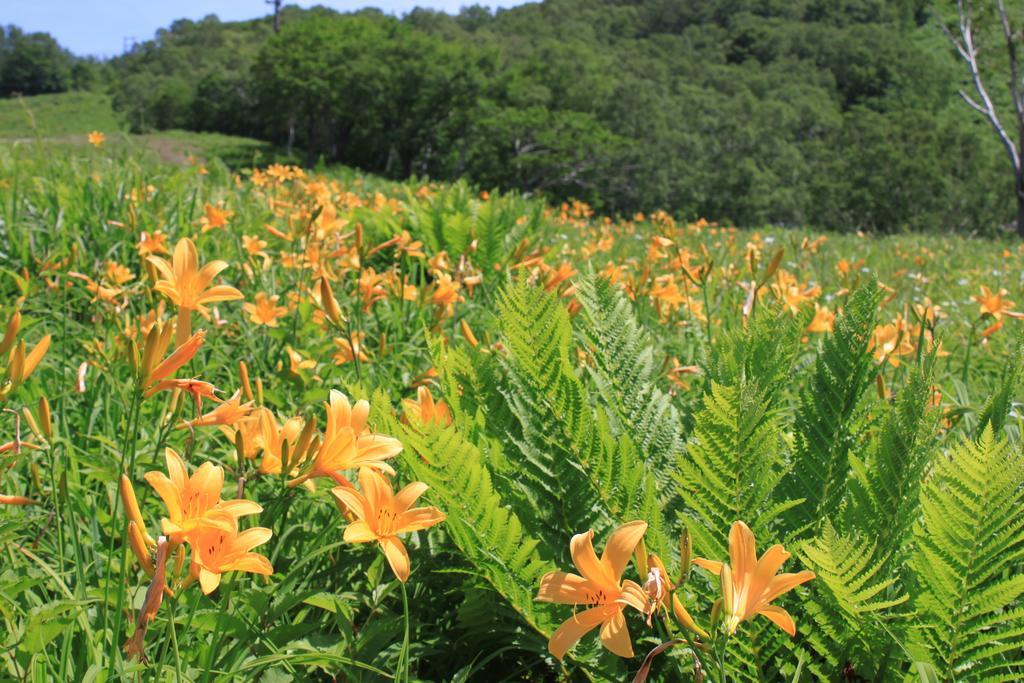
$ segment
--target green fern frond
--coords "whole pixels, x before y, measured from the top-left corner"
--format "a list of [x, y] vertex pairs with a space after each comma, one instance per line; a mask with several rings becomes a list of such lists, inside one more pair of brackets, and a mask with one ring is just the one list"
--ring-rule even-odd
[[906, 385], [899, 392], [867, 446], [863, 457], [850, 453], [851, 478], [848, 486], [849, 496], [841, 515], [845, 530], [856, 529], [874, 539], [884, 554], [893, 556], [897, 564], [902, 565], [908, 546], [911, 529], [919, 514], [919, 490], [933, 452], [937, 412], [926, 410], [930, 394], [930, 375], [931, 359], [927, 359], [923, 368], [912, 370]]
[[767, 532], [777, 519], [800, 501], [773, 494], [784, 473], [785, 451], [781, 413], [777, 405], [791, 372], [800, 335], [806, 323], [787, 314], [775, 316], [762, 315], [745, 329], [726, 338], [710, 372], [710, 382], [685, 453], [677, 459], [676, 475], [677, 491], [684, 504], [681, 522], [689, 528], [697, 551], [708, 557], [726, 557], [729, 530], [733, 522], [743, 519], [762, 539], [774, 536]]
[[915, 528], [916, 548], [912, 563], [917, 579], [915, 606], [925, 627], [921, 632], [934, 666], [943, 680], [1020, 680], [1024, 673], [1024, 606], [1024, 574], [1019, 573], [1024, 554], [1024, 518], [1019, 514], [1024, 497], [1024, 456], [1020, 448], [995, 435], [990, 425], [976, 442], [965, 441], [937, 466], [921, 492], [922, 519]]
[[819, 536], [812, 541], [803, 544], [799, 552], [800, 557], [818, 576], [809, 586], [810, 594], [800, 607], [813, 619], [814, 625], [805, 629], [806, 641], [821, 661], [815, 663], [819, 676], [827, 680], [837, 680], [843, 667], [850, 665], [861, 676], [871, 678], [878, 675], [887, 665], [893, 650], [892, 630], [885, 623], [906, 617], [898, 608], [908, 601], [908, 595], [898, 589], [897, 580], [887, 572], [888, 562], [878, 545], [870, 536], [860, 533], [840, 534], [827, 519]]
[[498, 304], [503, 343], [508, 352], [502, 361], [508, 380], [502, 392], [519, 424], [507, 431], [508, 438], [516, 445], [523, 457], [517, 460], [531, 489], [546, 491], [550, 509], [562, 511], [563, 530], [578, 532], [592, 527], [599, 535], [608, 531], [612, 524], [641, 518], [649, 523], [648, 541], [653, 548], [667, 548], [653, 477], [634, 444], [624, 435], [614, 437], [604, 412], [592, 401], [571, 360], [575, 352], [568, 312], [556, 296], [521, 282], [505, 290]]
[[679, 494], [685, 505], [682, 522], [692, 533], [695, 550], [708, 557], [726, 557], [728, 550], [728, 533], [733, 522], [744, 519], [756, 534], [796, 502], [772, 499], [772, 494], [782, 475], [782, 438], [778, 414], [769, 411], [763, 393], [749, 385], [737, 387], [723, 386], [713, 382], [710, 391], [704, 398], [704, 407], [696, 417], [695, 429], [685, 455], [678, 458], [676, 478]]
[[872, 280], [852, 293], [845, 308], [836, 318], [834, 332], [825, 338], [815, 360], [813, 373], [800, 394], [799, 406], [795, 420], [795, 443], [792, 469], [782, 485], [789, 496], [805, 498], [807, 502], [792, 510], [788, 518], [791, 531], [818, 527], [834, 516], [844, 495], [849, 467], [848, 456], [855, 442], [858, 429], [858, 404], [873, 378], [873, 362], [868, 350], [881, 293]]
[[664, 486], [669, 482], [668, 467], [683, 449], [684, 443], [681, 417], [668, 396], [658, 388], [653, 345], [646, 331], [638, 322], [631, 303], [622, 290], [603, 277], [589, 276], [577, 282], [577, 299], [582, 307], [580, 319], [582, 334], [593, 359], [593, 367], [589, 368], [606, 406], [616, 419], [619, 433], [627, 433], [657, 473], [665, 473], [660, 483]]
[[539, 553], [540, 541], [527, 535], [519, 518], [507, 505], [493, 485], [490, 472], [483, 462], [479, 448], [464, 438], [454, 426], [445, 427], [435, 423], [408, 426], [388, 417], [387, 429], [403, 442], [402, 461], [415, 477], [430, 486], [425, 498], [448, 515], [444, 526], [452, 541], [478, 574], [530, 625], [540, 633], [549, 635], [557, 625], [549, 608], [534, 600], [541, 576], [556, 567]]
[[990, 425], [995, 433], [1001, 431], [1005, 425], [1014, 395], [1024, 376], [1024, 337], [1021, 337], [1015, 345], [1008, 364], [1003, 369], [998, 386], [986, 402], [978, 416], [978, 422], [975, 433], [979, 435]]

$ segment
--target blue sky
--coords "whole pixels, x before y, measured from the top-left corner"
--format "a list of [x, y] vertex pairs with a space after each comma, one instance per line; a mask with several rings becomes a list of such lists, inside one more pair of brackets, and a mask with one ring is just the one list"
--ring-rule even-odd
[[[14, 24], [30, 32], [45, 31], [56, 37], [62, 45], [78, 55], [113, 56], [121, 53], [127, 39], [142, 41], [153, 37], [156, 30], [180, 18], [198, 19], [213, 13], [224, 21], [248, 19], [269, 14], [270, 7], [261, 0], [1, 0], [0, 24]], [[323, 5], [342, 11], [348, 11], [370, 6], [400, 15], [418, 6], [455, 13], [464, 5], [480, 4], [494, 8], [523, 4], [523, 0], [328, 0], [309, 2], [298, 0], [285, 0], [285, 4], [296, 4], [304, 7]]]

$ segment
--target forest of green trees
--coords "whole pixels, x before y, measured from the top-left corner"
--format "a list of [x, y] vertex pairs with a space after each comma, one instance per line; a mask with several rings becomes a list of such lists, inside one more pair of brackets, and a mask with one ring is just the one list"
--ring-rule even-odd
[[398, 18], [370, 9], [346, 15], [325, 9], [283, 8], [277, 34], [271, 17], [247, 22], [179, 21], [117, 58], [102, 63], [74, 61], [54, 43], [9, 28], [0, 44], [0, 95], [26, 89], [15, 42], [29, 43], [52, 62], [55, 75], [35, 92], [81, 87], [106, 88], [133, 131], [174, 128], [248, 135], [275, 143], [305, 163], [340, 162], [391, 177], [468, 178], [483, 187], [515, 188], [554, 199], [583, 199], [604, 212], [628, 214], [662, 207], [676, 214], [750, 226], [769, 224], [880, 231], [922, 229], [992, 232], [1015, 220], [1013, 184], [1003, 151], [984, 121], [955, 94], [968, 79], [938, 26], [943, 9], [923, 0], [706, 0], [549, 0], [497, 12], [470, 6], [454, 16], [420, 9]]

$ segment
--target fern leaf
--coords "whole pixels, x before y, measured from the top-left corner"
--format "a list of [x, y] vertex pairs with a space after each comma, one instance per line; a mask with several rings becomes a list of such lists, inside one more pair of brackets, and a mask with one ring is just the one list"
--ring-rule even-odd
[[608, 409], [617, 418], [621, 432], [627, 432], [657, 473], [665, 472], [662, 484], [668, 484], [668, 466], [683, 449], [682, 419], [669, 397], [658, 388], [653, 346], [647, 333], [638, 322], [629, 300], [622, 291], [605, 278], [590, 276], [577, 282], [577, 299], [582, 305], [581, 319], [583, 336], [589, 346], [594, 363], [591, 373]]
[[1024, 551], [1024, 522], [1019, 514], [1024, 497], [1024, 453], [1001, 437], [996, 437], [989, 425], [976, 442], [966, 441], [953, 450], [949, 458], [940, 462], [921, 492], [922, 519], [915, 529], [917, 547], [912, 563], [918, 581], [916, 607], [925, 627], [922, 634], [937, 672], [945, 680], [1019, 680], [1024, 674], [1024, 665], [1020, 653], [1024, 645], [1024, 616], [1019, 603], [1024, 594], [1024, 576], [1018, 572]]
[[849, 468], [848, 455], [856, 440], [857, 406], [873, 377], [871, 357], [868, 350], [880, 297], [878, 288], [873, 281], [855, 290], [843, 312], [837, 316], [834, 332], [825, 338], [816, 359], [812, 376], [802, 391], [795, 423], [795, 445], [792, 469], [782, 486], [790, 496], [804, 498], [806, 502], [792, 511], [788, 518], [792, 531], [822, 526], [825, 519], [832, 518], [844, 496]]

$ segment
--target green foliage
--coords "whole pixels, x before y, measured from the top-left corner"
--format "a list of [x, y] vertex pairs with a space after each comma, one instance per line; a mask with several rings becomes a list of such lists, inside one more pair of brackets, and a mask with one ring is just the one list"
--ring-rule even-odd
[[806, 641], [820, 659], [810, 664], [808, 669], [821, 679], [830, 680], [837, 678], [848, 663], [862, 676], [870, 672], [880, 676], [884, 670], [884, 662], [895, 645], [889, 622], [907, 615], [893, 610], [907, 602], [909, 595], [898, 592], [897, 578], [886, 575], [888, 558], [871, 538], [859, 532], [842, 535], [826, 519], [817, 538], [801, 546], [800, 555], [816, 574], [805, 609], [814, 621], [814, 628], [807, 628]]
[[[471, 563], [474, 573], [484, 578], [528, 624], [543, 634], [550, 635], [554, 628], [550, 611], [534, 600], [540, 577], [554, 567], [538, 553], [539, 541], [527, 535], [519, 518], [507, 505], [493, 485], [492, 478], [479, 449], [460, 434], [458, 428], [427, 424], [405, 426], [390, 418], [388, 428], [404, 442], [403, 461], [416, 478], [430, 485], [429, 500], [447, 513], [447, 532], [463, 556]], [[375, 401], [375, 405], [387, 405], [382, 401]]]
[[1013, 681], [1022, 675], [1019, 653], [1024, 644], [1024, 614], [1019, 601], [1024, 592], [1024, 576], [1018, 571], [1024, 554], [1024, 525], [1018, 512], [1024, 495], [1024, 456], [1019, 445], [1011, 445], [987, 428], [976, 442], [966, 441], [954, 449], [950, 455], [939, 459], [921, 494], [922, 519], [913, 532], [917, 547], [911, 564], [918, 576], [914, 603], [923, 627], [919, 634], [942, 681], [960, 679]]
[[649, 334], [640, 324], [626, 295], [603, 277], [591, 276], [577, 281], [577, 297], [582, 307], [581, 318], [582, 335], [593, 362], [588, 368], [609, 414], [615, 418], [617, 433], [628, 433], [654, 471], [667, 481], [670, 464], [683, 450], [682, 418], [670, 399], [657, 385], [658, 365], [655, 361], [655, 349]]
[[509, 354], [502, 362], [509, 380], [502, 393], [517, 421], [506, 434], [523, 456], [516, 459], [523, 474], [523, 484], [539, 498], [536, 505], [560, 512], [561, 527], [581, 531], [591, 528], [603, 536], [613, 524], [639, 519], [649, 521], [653, 548], [668, 547], [661, 528], [657, 491], [653, 476], [629, 434], [613, 435], [605, 410], [595, 406], [582, 380], [578, 377], [570, 354], [574, 353], [569, 315], [557, 296], [522, 282], [506, 289], [498, 304], [503, 343]]
[[658, 0], [548, 0], [494, 12], [473, 5], [455, 16], [419, 9], [400, 19], [370, 9], [342, 15], [325, 8], [282, 10], [280, 34], [273, 33], [270, 18], [228, 24], [211, 15], [199, 21], [180, 20], [111, 62], [108, 80], [116, 104], [135, 131], [178, 127], [260, 137], [288, 149], [305, 149], [309, 166], [322, 157], [393, 177], [467, 178], [484, 187], [513, 188], [559, 200], [576, 198], [615, 213], [667, 208], [681, 215], [754, 226], [767, 223], [897, 232], [906, 228], [995, 232], [1014, 217], [1002, 149], [957, 96], [958, 66], [923, 3], [781, 3], [713, 2], [699, 9], [679, 8]]
[[859, 426], [858, 411], [863, 393], [874, 379], [874, 365], [868, 350], [881, 296], [876, 284], [871, 282], [853, 292], [843, 311], [836, 318], [834, 329], [822, 342], [815, 360], [813, 373], [800, 393], [800, 405], [796, 416], [793, 464], [783, 485], [787, 492], [805, 498], [805, 502], [789, 512], [790, 524], [796, 530], [813, 527], [820, 529], [828, 519], [833, 519], [846, 490], [850, 451], [857, 442]]
[[7, 97], [13, 94], [31, 95], [64, 92], [70, 88], [74, 59], [67, 51], [62, 49], [56, 40], [47, 33], [25, 33], [14, 25], [6, 28], [0, 27], [0, 97]]
[[776, 404], [792, 366], [799, 333], [803, 325], [784, 313], [757, 318], [724, 342], [717, 368], [709, 372], [710, 383], [684, 455], [676, 460], [677, 493], [685, 505], [680, 522], [688, 528], [694, 540], [695, 552], [710, 558], [726, 557], [729, 528], [736, 520], [744, 520], [757, 536], [763, 537], [774, 533], [776, 518], [801, 501], [773, 495], [785, 472], [785, 452], [782, 417]]
[[[861, 453], [850, 453], [850, 471], [849, 494], [844, 512], [846, 529], [858, 529], [874, 542], [885, 555], [893, 555], [897, 564], [902, 564], [907, 552], [906, 544], [912, 526], [919, 516], [919, 490], [934, 452], [937, 414], [926, 409], [931, 395], [928, 367], [912, 372], [867, 443], [861, 445]], [[925, 364], [931, 366], [930, 358]]]

